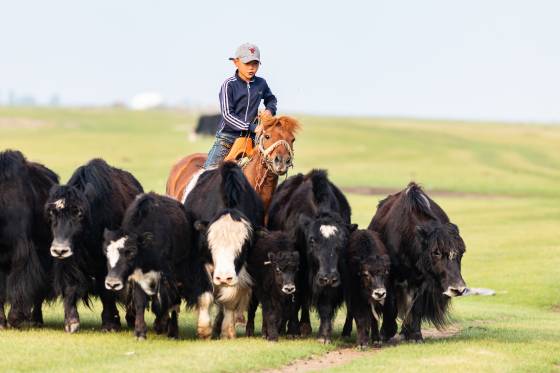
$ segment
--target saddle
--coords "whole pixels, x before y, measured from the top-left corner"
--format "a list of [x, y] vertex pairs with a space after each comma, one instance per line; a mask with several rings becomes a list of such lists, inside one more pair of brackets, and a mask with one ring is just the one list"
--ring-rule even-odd
[[250, 137], [240, 137], [235, 140], [229, 153], [224, 159], [224, 161], [239, 161], [241, 158], [248, 157], [250, 158], [253, 154], [255, 150], [254, 146], [253, 141]]

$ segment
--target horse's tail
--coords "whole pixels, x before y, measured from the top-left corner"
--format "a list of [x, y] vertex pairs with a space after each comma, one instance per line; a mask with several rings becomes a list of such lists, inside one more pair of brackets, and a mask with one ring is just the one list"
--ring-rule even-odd
[[248, 184], [242, 171], [235, 162], [224, 162], [220, 169], [222, 179], [221, 190], [223, 201], [226, 208], [236, 208], [240, 202], [242, 194], [247, 191], [247, 184]]

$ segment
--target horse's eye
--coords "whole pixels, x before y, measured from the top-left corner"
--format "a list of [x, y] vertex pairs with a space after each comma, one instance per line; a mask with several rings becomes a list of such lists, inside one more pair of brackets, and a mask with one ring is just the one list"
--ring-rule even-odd
[[270, 136], [268, 134], [264, 134], [266, 135], [264, 136], [266, 140], [270, 139]]

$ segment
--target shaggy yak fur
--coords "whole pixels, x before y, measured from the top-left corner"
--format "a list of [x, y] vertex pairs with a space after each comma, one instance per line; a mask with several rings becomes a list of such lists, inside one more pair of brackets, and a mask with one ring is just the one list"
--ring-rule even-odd
[[[47, 199], [50, 188], [58, 182], [58, 176], [43, 165], [26, 160], [20, 151], [7, 150], [0, 153], [0, 330], [9, 324], [14, 327], [20, 326], [22, 322], [29, 320], [33, 325], [41, 325], [43, 321], [41, 308], [44, 300], [53, 296], [51, 282], [52, 259], [48, 252], [52, 239], [44, 214], [43, 207]], [[4, 309], [6, 303], [12, 304], [6, 320]]]
[[388, 293], [383, 312], [382, 338], [388, 341], [397, 331], [397, 315], [402, 321], [401, 334], [408, 340], [419, 342], [423, 340], [421, 332], [421, 321], [427, 321], [439, 328], [445, 326], [450, 298], [464, 294], [467, 288], [461, 274], [461, 260], [465, 250], [465, 245], [459, 233], [458, 227], [450, 222], [445, 212], [415, 183], [410, 183], [406, 189], [383, 200], [379, 204], [377, 211], [368, 228], [379, 233], [390, 255], [391, 265]]

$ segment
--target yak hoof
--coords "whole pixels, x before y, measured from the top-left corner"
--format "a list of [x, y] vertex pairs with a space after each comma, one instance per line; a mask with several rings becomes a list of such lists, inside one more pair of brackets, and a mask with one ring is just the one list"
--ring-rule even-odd
[[80, 325], [79, 321], [69, 321], [65, 326], [65, 331], [72, 334], [78, 332], [80, 327]]
[[197, 337], [201, 339], [210, 339], [212, 335], [212, 329], [210, 326], [206, 326], [204, 327], [198, 327], [197, 330]]
[[144, 341], [146, 340], [146, 336], [144, 335], [140, 335], [142, 336], [136, 336], [136, 341]]
[[326, 337], [320, 337], [316, 340], [320, 343], [325, 344], [330, 344], [331, 342], [330, 338]]
[[312, 330], [311, 325], [308, 323], [304, 323], [300, 324], [300, 335], [303, 337], [308, 337], [310, 334], [311, 336]]
[[365, 344], [358, 344], [356, 347], [356, 349], [360, 351], [364, 351], [368, 349], [368, 347], [369, 347], [367, 343], [363, 343]]

